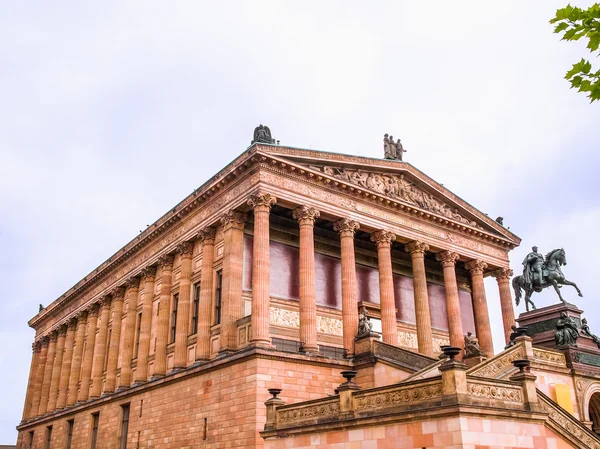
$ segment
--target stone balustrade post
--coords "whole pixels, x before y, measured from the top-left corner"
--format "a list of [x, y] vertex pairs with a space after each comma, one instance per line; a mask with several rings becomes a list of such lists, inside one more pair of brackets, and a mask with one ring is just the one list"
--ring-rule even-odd
[[356, 375], [356, 371], [343, 371], [341, 374], [346, 377], [347, 381], [339, 385], [337, 389], [339, 395], [340, 407], [340, 419], [347, 419], [355, 417], [356, 404], [354, 398], [353, 392], [360, 390], [360, 386], [353, 382], [352, 380]]
[[71, 318], [67, 325], [67, 330], [64, 347], [64, 351], [61, 370], [60, 373], [58, 397], [57, 400], [56, 408], [60, 410], [66, 407], [68, 394], [70, 377], [75, 343], [75, 337], [77, 325], [77, 318]]
[[464, 348], [464, 334], [461, 315], [455, 268], [456, 261], [460, 258], [457, 253], [449, 251], [444, 251], [436, 254], [436, 259], [441, 263], [443, 268], [444, 282], [446, 297], [447, 313], [449, 333], [450, 345], [455, 347]]
[[276, 198], [268, 193], [260, 192], [251, 196], [247, 203], [253, 208], [254, 218], [252, 289], [252, 308], [251, 323], [252, 335], [251, 341], [254, 346], [271, 347], [269, 324], [270, 292], [270, 241], [269, 224], [271, 206], [276, 203]]
[[80, 387], [77, 399], [78, 402], [85, 402], [89, 399], [90, 385], [94, 355], [99, 309], [99, 304], [95, 302], [89, 309], [88, 313], [85, 348], [83, 356], [80, 383]]
[[244, 228], [247, 217], [245, 213], [232, 210], [223, 215], [220, 220], [223, 227], [223, 236], [224, 240], [223, 251], [222, 286], [222, 303], [220, 337], [220, 353], [236, 350], [238, 337], [236, 323], [242, 316], [242, 286], [243, 264], [243, 240]]
[[167, 368], [167, 350], [169, 331], [169, 317], [171, 308], [172, 298], [171, 294], [173, 265], [174, 257], [171, 255], [166, 255], [159, 258], [158, 264], [161, 275], [160, 298], [158, 316], [157, 334], [155, 351], [154, 368], [153, 377], [156, 378], [166, 376]]
[[86, 330], [88, 313], [87, 311], [82, 311], [77, 316], [77, 328], [75, 338], [75, 346], [73, 351], [73, 355], [71, 367], [71, 371], [69, 377], [69, 385], [68, 390], [67, 405], [70, 406], [77, 404], [78, 394], [78, 386], [83, 358], [85, 334]]
[[104, 393], [106, 394], [114, 392], [116, 387], [116, 375], [118, 363], [119, 350], [121, 334], [125, 287], [117, 287], [111, 292], [113, 308], [112, 324], [108, 351], [108, 355]]
[[196, 349], [195, 360], [198, 361], [208, 360], [210, 357], [210, 334], [214, 269], [213, 271], [214, 257], [214, 250], [216, 229], [213, 227], [208, 227], [200, 231], [198, 238], [202, 241], [202, 261], [199, 302], [198, 309], [198, 325]]
[[511, 292], [510, 289], [510, 279], [513, 275], [513, 270], [506, 268], [501, 268], [491, 273], [496, 279], [498, 284], [501, 309], [505, 339], [505, 343], [508, 344], [512, 330], [511, 326], [515, 325], [515, 317]]
[[123, 333], [123, 346], [121, 360], [121, 368], [118, 386], [118, 390], [122, 390], [131, 386], [132, 378], [132, 364], [134, 344], [139, 290], [140, 282], [140, 278], [136, 277], [132, 277], [126, 282], [127, 290], [127, 308]]
[[[447, 361], [440, 365], [439, 369], [442, 374], [442, 399], [443, 403], [453, 403], [462, 402], [468, 397], [468, 389], [466, 371], [468, 370], [468, 366], [460, 361], [454, 359], [454, 354]], [[454, 349], [458, 352], [461, 348], [452, 348], [450, 349]]]
[[264, 428], [265, 431], [276, 430], [278, 422], [277, 417], [277, 407], [285, 405], [285, 402], [281, 399], [276, 396], [281, 393], [281, 389], [268, 389], [269, 393], [273, 395], [265, 402], [266, 410], [266, 422]]
[[395, 234], [384, 230], [379, 230], [371, 235], [371, 241], [375, 242], [377, 246], [380, 294], [380, 300], [382, 327], [382, 334], [383, 342], [398, 346], [398, 341], [397, 324], [393, 278], [391, 255], [391, 244], [396, 238]]
[[359, 223], [353, 220], [343, 218], [334, 223], [334, 231], [338, 232], [340, 237], [341, 255], [341, 267], [342, 317], [344, 349], [347, 357], [354, 355], [354, 341], [358, 331], [358, 300], [355, 257], [354, 240], [355, 233], [359, 228]]
[[138, 347], [136, 375], [134, 381], [136, 383], [142, 383], [148, 381], [148, 363], [153, 313], [154, 286], [156, 269], [153, 265], [145, 268], [142, 272], [142, 281], [144, 285], [144, 291], [142, 297], [142, 314], [140, 328]]
[[62, 325], [58, 330], [58, 336], [56, 348], [56, 354], [54, 360], [51, 378], [47, 411], [49, 413], [53, 413], [56, 409], [61, 372], [63, 359], [65, 344], [67, 325]]
[[104, 368], [106, 360], [107, 348], [108, 327], [110, 318], [111, 300], [111, 296], [105, 296], [101, 302], [101, 306], [100, 319], [98, 324], [99, 330], [95, 343], [94, 354], [94, 359], [92, 369], [92, 386], [90, 392], [90, 398], [95, 399], [100, 397], [102, 390], [102, 384]]
[[476, 334], [482, 349], [488, 357], [492, 357], [494, 353], [492, 337], [483, 277], [483, 273], [488, 264], [480, 260], [471, 260], [465, 264], [465, 268], [470, 272], [471, 276], [472, 292]]
[[38, 415], [41, 416], [47, 413], [50, 391], [50, 387], [55, 356], [56, 356], [56, 348], [58, 336], [58, 331], [52, 331], [49, 336], [50, 337], [47, 356], [44, 370], [44, 374]]
[[537, 376], [530, 373], [530, 364], [528, 360], [518, 360], [513, 362], [516, 366], [520, 362], [525, 362], [524, 366], [520, 366], [520, 371], [510, 376], [510, 380], [522, 383], [522, 388], [525, 404], [529, 410], [536, 411], [540, 410], [539, 399], [538, 399], [536, 383]]
[[[190, 314], [191, 290], [192, 262], [194, 244], [191, 242], [184, 242], [178, 246], [178, 250], [181, 256], [181, 266], [179, 282], [179, 291], [174, 356], [173, 369], [184, 369], [187, 365], [187, 339], [189, 334]], [[241, 280], [240, 282], [240, 303], [241, 301]], [[243, 239], [242, 241], [242, 249], [243, 247]]]
[[316, 293], [314, 239], [314, 224], [316, 219], [321, 215], [314, 207], [300, 206], [293, 210], [293, 218], [297, 220], [299, 224], [300, 237], [299, 260], [299, 273], [300, 293], [299, 303], [300, 325], [300, 337], [301, 351], [307, 353], [318, 353], [317, 332]]

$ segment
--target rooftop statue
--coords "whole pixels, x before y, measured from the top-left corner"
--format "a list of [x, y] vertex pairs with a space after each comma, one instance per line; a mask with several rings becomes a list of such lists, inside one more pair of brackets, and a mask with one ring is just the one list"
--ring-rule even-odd
[[269, 143], [267, 144], [275, 143], [275, 139], [272, 138], [270, 129], [266, 126], [260, 125], [254, 129], [253, 141], [251, 141], [251, 145], [255, 143]]
[[582, 318], [581, 329], [581, 334], [588, 337], [592, 338], [592, 339], [598, 346], [600, 349], [600, 338], [591, 332], [586, 318]]
[[526, 310], [529, 311], [529, 305], [535, 310], [535, 305], [531, 299], [533, 292], [539, 292], [552, 285], [563, 304], [567, 304], [560, 292], [559, 288], [564, 285], [568, 285], [572, 286], [576, 289], [579, 296], [583, 296], [580, 290], [576, 284], [566, 279], [560, 267], [567, 264], [566, 257], [564, 249], [555, 249], [548, 253], [545, 257], [538, 253], [538, 249], [535, 245], [523, 261], [523, 274], [515, 277], [512, 281], [512, 285], [515, 292], [515, 300], [517, 307], [520, 303], [523, 289], [525, 292], [525, 300]]
[[571, 317], [568, 316], [566, 312], [562, 312], [560, 317], [556, 325], [555, 342], [557, 346], [568, 346], [575, 345], [577, 340], [580, 335], [575, 320]]
[[389, 137], [387, 133], [384, 136], [384, 159], [398, 160], [402, 161], [403, 159], [402, 154], [407, 151], [404, 150], [399, 138], [395, 143], [391, 134]]

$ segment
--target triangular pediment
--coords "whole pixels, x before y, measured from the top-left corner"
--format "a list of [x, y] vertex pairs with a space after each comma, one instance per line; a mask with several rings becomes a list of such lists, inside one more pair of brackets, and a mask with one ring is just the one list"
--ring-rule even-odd
[[312, 171], [319, 172], [346, 184], [355, 186], [363, 191], [381, 195], [394, 201], [421, 210], [438, 217], [442, 220], [470, 227], [500, 237], [518, 245], [520, 239], [498, 223], [490, 218], [408, 163], [397, 161], [384, 160], [309, 150], [271, 146], [267, 152], [271, 155]]

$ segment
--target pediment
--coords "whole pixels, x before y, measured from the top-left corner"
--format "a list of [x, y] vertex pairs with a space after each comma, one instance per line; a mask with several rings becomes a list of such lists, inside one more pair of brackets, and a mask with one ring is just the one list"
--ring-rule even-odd
[[508, 240], [517, 245], [521, 240], [505, 228], [408, 163], [397, 161], [383, 160], [316, 151], [277, 147], [269, 150], [270, 154], [295, 164], [336, 179], [346, 184], [355, 186], [362, 190], [378, 194], [402, 204], [421, 210], [438, 217], [444, 222], [455, 223], [485, 232]]

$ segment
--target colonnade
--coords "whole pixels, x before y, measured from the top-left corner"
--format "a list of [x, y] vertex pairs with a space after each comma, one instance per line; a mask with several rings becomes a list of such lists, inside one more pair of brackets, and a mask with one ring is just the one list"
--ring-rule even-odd
[[[29, 382], [23, 419], [27, 420], [149, 380], [148, 367], [152, 320], [157, 320], [153, 378], [167, 375], [167, 350], [169, 334], [169, 312], [172, 306], [173, 254], [166, 254], [115, 289], [34, 343]], [[236, 322], [242, 315], [243, 238], [246, 214], [233, 210], [223, 214], [220, 221], [223, 228], [222, 303], [220, 326], [220, 352], [234, 351], [238, 348]], [[252, 284], [251, 345], [270, 348], [269, 318], [270, 296], [269, 223], [271, 206], [277, 202], [274, 196], [259, 191], [247, 200], [254, 212], [253, 269]], [[301, 205], [292, 211], [299, 225], [300, 345], [303, 353], [318, 353], [314, 242], [314, 223], [321, 213], [313, 207]], [[343, 217], [334, 222], [334, 231], [339, 234], [341, 251], [343, 345], [348, 356], [352, 356], [358, 321], [358, 302], [354, 239], [360, 223]], [[211, 354], [211, 319], [213, 314], [215, 226], [201, 230], [197, 237], [203, 248], [198, 314], [195, 361], [208, 360]], [[391, 250], [396, 234], [381, 228], [370, 234], [377, 248], [383, 342], [398, 345]], [[412, 260], [418, 351], [433, 357], [432, 330], [424, 258], [430, 248], [425, 242], [411, 241], [404, 245]], [[173, 370], [185, 369], [187, 365], [187, 339], [189, 332], [193, 242], [185, 241], [176, 248], [181, 258]], [[462, 347], [464, 339], [455, 267], [461, 255], [444, 249], [435, 256], [443, 267], [450, 345]], [[473, 305], [476, 333], [483, 351], [492, 356], [493, 346], [483, 276], [487, 264], [480, 260], [469, 260], [464, 264], [471, 277]], [[512, 270], [500, 269], [491, 273], [498, 281], [505, 334], [507, 341], [515, 320], [508, 284]], [[161, 278], [160, 299], [157, 319], [153, 317], [152, 309], [157, 275]], [[138, 295], [143, 286], [137, 345], [135, 339], [138, 320]], [[137, 362], [134, 379], [131, 364], [136, 358]], [[111, 308], [113, 325], [108, 339]], [[120, 374], [117, 378], [119, 354], [121, 359]]]

